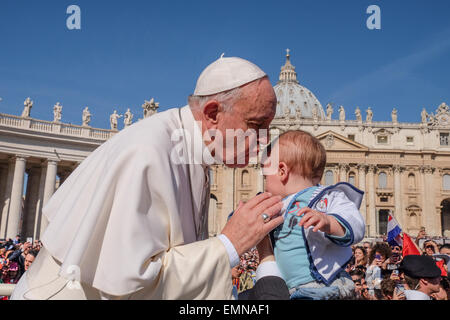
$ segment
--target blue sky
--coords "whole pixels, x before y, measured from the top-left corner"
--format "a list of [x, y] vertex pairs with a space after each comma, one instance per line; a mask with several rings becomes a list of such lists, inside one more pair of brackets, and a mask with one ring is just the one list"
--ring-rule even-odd
[[[422, 107], [433, 113], [441, 102], [450, 102], [450, 0], [386, 1], [345, 0], [275, 1], [216, 1], [190, 0], [180, 1], [108, 0], [48, 0], [36, 1], [1, 0], [0, 8], [0, 112], [21, 115], [25, 98], [29, 96], [34, 102], [31, 117], [52, 121], [54, 104], [59, 101], [63, 106], [62, 122], [80, 124], [83, 107], [88, 106], [92, 114], [91, 126], [109, 129], [109, 116], [116, 108], [121, 114], [130, 108], [136, 119], [142, 117], [142, 104], [153, 96], [160, 104], [161, 110], [186, 105], [186, 97], [193, 92], [196, 80], [203, 69], [225, 52], [225, 56], [239, 56], [256, 63], [269, 75], [273, 84], [277, 81], [281, 65], [285, 63], [285, 48], [291, 49], [291, 61], [295, 65], [300, 83], [312, 91], [324, 106], [329, 102], [345, 107], [348, 118], [353, 119], [356, 106], [364, 110], [370, 106], [374, 111], [374, 121], [390, 120], [391, 108], [398, 108], [399, 122], [419, 122]], [[81, 7], [81, 30], [68, 30], [66, 26], [66, 9], [71, 3]], [[369, 30], [366, 26], [367, 6], [377, 4], [381, 9], [381, 30]]]

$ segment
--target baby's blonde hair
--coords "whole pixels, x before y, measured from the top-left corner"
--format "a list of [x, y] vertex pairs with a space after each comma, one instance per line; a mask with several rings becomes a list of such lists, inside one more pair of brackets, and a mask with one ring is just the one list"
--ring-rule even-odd
[[316, 179], [320, 180], [323, 174], [326, 163], [326, 151], [320, 141], [309, 133], [301, 130], [291, 130], [280, 135], [277, 140], [279, 144], [279, 161], [285, 163], [292, 172], [310, 180]]

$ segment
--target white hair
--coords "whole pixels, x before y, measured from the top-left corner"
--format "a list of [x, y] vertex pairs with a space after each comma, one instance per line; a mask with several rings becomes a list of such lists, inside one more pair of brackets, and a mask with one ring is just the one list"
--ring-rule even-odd
[[219, 102], [223, 107], [225, 112], [231, 111], [233, 104], [242, 96], [242, 91], [240, 87], [229, 90], [212, 95], [204, 96], [198, 96], [192, 95], [188, 97], [188, 102], [191, 108], [199, 110], [203, 108], [203, 107], [208, 101], [215, 100]]
[[215, 94], [206, 96], [197, 96], [193, 95], [189, 96], [188, 101], [189, 104], [192, 109], [201, 110], [208, 101], [215, 100], [219, 102], [223, 107], [225, 112], [231, 111], [234, 104], [238, 100], [242, 97], [242, 87], [249, 85], [257, 85], [264, 79], [268, 77], [266, 76], [261, 78], [233, 89]]

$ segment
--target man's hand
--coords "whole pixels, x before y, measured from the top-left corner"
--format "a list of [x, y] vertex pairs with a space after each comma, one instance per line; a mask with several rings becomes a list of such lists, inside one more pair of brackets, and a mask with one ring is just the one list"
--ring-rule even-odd
[[[234, 246], [239, 256], [256, 245], [258, 243], [272, 230], [283, 222], [283, 217], [278, 215], [283, 206], [280, 196], [273, 196], [269, 193], [263, 193], [256, 196], [244, 204], [241, 203], [223, 229], [222, 232], [231, 242]], [[265, 222], [262, 217], [263, 213], [267, 214], [270, 220]]]
[[299, 225], [304, 227], [306, 229], [314, 225], [313, 232], [321, 231], [327, 234], [331, 235], [340, 236], [344, 236], [345, 232], [344, 228], [340, 224], [335, 218], [322, 212], [314, 210], [308, 207], [304, 207], [298, 211], [297, 216], [304, 214], [299, 223]]
[[436, 300], [448, 300], [446, 291], [444, 289], [440, 288], [439, 292], [435, 293], [432, 293], [431, 296], [433, 298]]
[[425, 230], [421, 229], [423, 230], [420, 230], [417, 236], [417, 239], [421, 239], [426, 238], [427, 235], [426, 234]]
[[406, 300], [406, 298], [404, 292], [400, 291], [398, 288], [394, 288], [394, 290], [392, 300]]

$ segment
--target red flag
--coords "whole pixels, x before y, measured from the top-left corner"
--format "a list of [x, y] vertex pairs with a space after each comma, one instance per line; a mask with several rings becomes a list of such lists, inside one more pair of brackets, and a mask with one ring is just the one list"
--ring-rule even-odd
[[420, 251], [419, 250], [409, 236], [404, 232], [403, 233], [403, 257], [407, 256], [408, 255], [421, 255]]
[[445, 260], [441, 259], [443, 260], [437, 261], [436, 260], [436, 264], [441, 270], [441, 276], [443, 276], [447, 277], [448, 275], [447, 271], [446, 271], [444, 266], [445, 262]]

